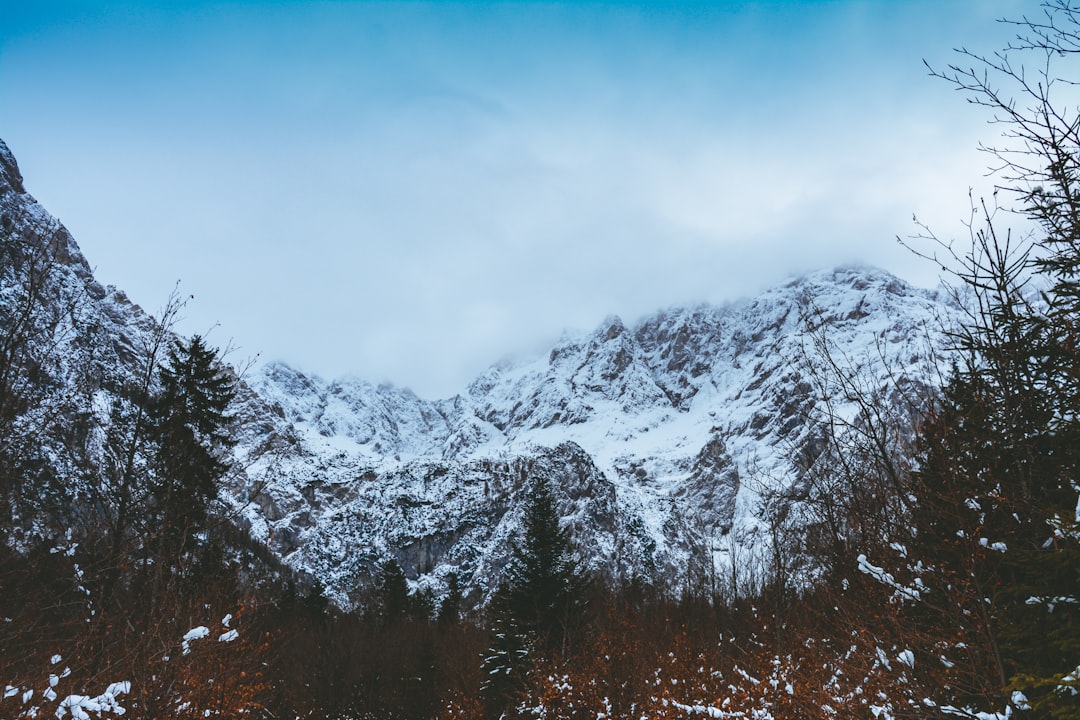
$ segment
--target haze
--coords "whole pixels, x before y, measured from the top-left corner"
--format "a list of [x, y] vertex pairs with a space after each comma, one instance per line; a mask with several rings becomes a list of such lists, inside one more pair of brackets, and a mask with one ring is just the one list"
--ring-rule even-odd
[[5, 9], [0, 35], [0, 134], [16, 154], [29, 190], [72, 231], [102, 281], [120, 287], [151, 312], [161, 305], [178, 279], [181, 293], [193, 295], [180, 329], [241, 346], [239, 355], [281, 360], [329, 378], [346, 374], [410, 387], [423, 397], [449, 397], [501, 355], [538, 350], [566, 328], [590, 329], [611, 313], [630, 321], [666, 306], [737, 299], [799, 272], [846, 263], [876, 264], [922, 286], [936, 283], [936, 269], [910, 255], [894, 239], [914, 232], [913, 214], [946, 237], [962, 233], [970, 186], [982, 192], [987, 159], [975, 147], [996, 132], [946, 84], [928, 77], [923, 59], [938, 67], [957, 59], [951, 48], [997, 49], [1012, 33], [995, 19], [1032, 10], [1030, 2], [925, 2], [254, 3], [24, 3]]

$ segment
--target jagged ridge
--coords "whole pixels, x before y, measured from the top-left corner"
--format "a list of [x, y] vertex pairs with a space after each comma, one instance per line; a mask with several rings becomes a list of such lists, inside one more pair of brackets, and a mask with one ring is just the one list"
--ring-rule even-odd
[[291, 564], [321, 578], [343, 603], [352, 588], [362, 587], [378, 560], [393, 554], [416, 582], [437, 585], [449, 569], [462, 570], [479, 600], [493, 587], [509, 538], [516, 534], [514, 506], [523, 475], [544, 471], [558, 482], [564, 521], [573, 525], [584, 556], [595, 569], [621, 577], [642, 576], [674, 588], [702, 547], [716, 547], [736, 536], [753, 545], [760, 523], [755, 511], [763, 484], [795, 481], [789, 458], [815, 439], [811, 419], [816, 402], [808, 326], [826, 327], [836, 354], [869, 370], [928, 379], [935, 370], [932, 329], [954, 312], [939, 293], [917, 290], [881, 270], [851, 267], [811, 274], [739, 303], [667, 309], [628, 328], [618, 317], [607, 318], [593, 333], [565, 337], [541, 357], [494, 365], [454, 398], [429, 402], [403, 390], [351, 380], [325, 382], [278, 363], [267, 367], [252, 380], [257, 391], [277, 404], [302, 438], [303, 451], [280, 461], [281, 478], [267, 489], [272, 501], [251, 519]]
[[[553, 479], [565, 524], [571, 525], [587, 565], [616, 578], [638, 577], [676, 590], [692, 562], [726, 563], [720, 548], [738, 546], [740, 552], [761, 543], [757, 508], [763, 486], [798, 482], [790, 459], [815, 444], [818, 431], [811, 421], [818, 401], [810, 327], [826, 327], [836, 356], [885, 382], [885, 365], [893, 377], [933, 378], [935, 330], [955, 314], [941, 294], [917, 289], [878, 269], [850, 267], [808, 275], [738, 303], [667, 309], [630, 326], [611, 316], [593, 332], [566, 336], [537, 358], [495, 364], [454, 397], [430, 401], [403, 389], [349, 378], [328, 382], [279, 362], [265, 366], [241, 385], [237, 413], [237, 472], [223, 493], [249, 531], [298, 571], [321, 581], [335, 600], [346, 606], [360, 601], [377, 562], [394, 555], [415, 583], [441, 590], [447, 572], [459, 570], [476, 604], [492, 591], [519, 523], [521, 489], [530, 476], [541, 473]], [[96, 330], [98, 367], [114, 379], [136, 374], [140, 348], [153, 328], [153, 320], [116, 289], [99, 286], [71, 235], [26, 192], [13, 155], [0, 141], [0, 222], [11, 237], [48, 237], [63, 265], [58, 281], [68, 295], [80, 294], [78, 324]], [[107, 402], [106, 386], [100, 385], [98, 402]]]

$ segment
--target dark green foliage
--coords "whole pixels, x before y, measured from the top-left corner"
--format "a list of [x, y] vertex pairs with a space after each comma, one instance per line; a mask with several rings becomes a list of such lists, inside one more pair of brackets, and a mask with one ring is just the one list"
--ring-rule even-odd
[[458, 572], [452, 572], [449, 576], [447, 582], [447, 593], [440, 604], [437, 617], [438, 623], [443, 626], [456, 624], [460, 621], [463, 599]]
[[150, 418], [156, 449], [153, 459], [153, 481], [154, 509], [161, 527], [172, 536], [172, 543], [181, 542], [180, 537], [205, 528], [209, 505], [216, 497], [220, 480], [229, 469], [228, 450], [234, 443], [228, 432], [231, 419], [226, 411], [235, 393], [235, 379], [218, 361], [216, 351], [208, 347], [198, 335], [189, 341], [175, 340], [169, 351], [166, 364], [159, 370], [161, 391], [150, 403]]
[[[227, 411], [236, 391], [236, 376], [200, 336], [187, 340], [173, 337], [169, 327], [181, 305], [173, 298], [163, 310], [163, 320], [154, 323], [128, 365], [99, 367], [98, 387], [111, 402], [107, 413], [97, 412], [85, 418], [93, 427], [82, 433], [83, 440], [70, 443], [72, 464], [79, 476], [81, 520], [86, 539], [107, 546], [113, 568], [129, 563], [132, 557], [146, 559], [156, 555], [167, 568], [199, 559], [188, 556], [199, 538], [204, 545], [220, 486], [231, 466], [232, 418]], [[90, 406], [91, 391], [83, 401]]]
[[1075, 517], [1077, 497], [1076, 412], [1062, 406], [1055, 376], [1067, 351], [1057, 327], [1039, 308], [1022, 302], [1020, 286], [1009, 273], [1002, 273], [979, 321], [958, 336], [970, 359], [946, 387], [941, 408], [924, 426], [922, 463], [915, 488], [921, 502], [915, 518], [917, 557], [932, 558], [932, 569], [922, 573], [932, 592], [927, 603], [937, 609], [930, 627], [965, 644], [952, 650], [953, 658], [982, 669], [971, 676], [986, 681], [981, 687], [967, 682], [968, 695], [957, 696], [956, 701], [1004, 706], [1014, 689], [1022, 690], [1047, 717], [1076, 717], [1062, 712], [1061, 693], [1049, 688], [1080, 661], [1080, 606], [1065, 599], [1080, 595], [1080, 554]]
[[984, 229], [974, 232], [972, 251], [961, 258], [957, 276], [969, 300], [970, 320], [953, 335], [963, 360], [946, 387], [941, 410], [926, 425], [919, 483], [918, 541], [924, 557], [933, 558], [934, 570], [926, 573], [935, 591], [953, 601], [951, 626], [971, 642], [964, 651], [981, 659], [1001, 708], [1015, 689], [1029, 697], [1035, 717], [1080, 718], [1075, 678], [1063, 688], [1063, 677], [1080, 667], [1080, 533], [1076, 515], [1080, 487], [1080, 281], [1080, 147], [1076, 134], [1079, 118], [1070, 98], [1059, 97], [1056, 89], [1074, 85], [1076, 69], [1068, 67], [1080, 53], [1080, 9], [1063, 0], [1045, 3], [1042, 16], [1017, 22], [1022, 31], [1010, 48], [990, 56], [967, 55], [973, 66], [953, 66], [941, 75], [1006, 125], [1007, 146], [989, 146], [1008, 188], [1019, 200], [1018, 211], [1036, 224], [1036, 234], [1018, 247], [1008, 234], [998, 234], [994, 213], [983, 206]]
[[425, 623], [430, 621], [435, 612], [435, 599], [431, 588], [425, 588], [414, 592], [410, 592], [406, 576], [399, 563], [393, 558], [388, 558], [379, 566], [375, 577], [373, 606], [369, 608], [369, 614], [378, 619], [382, 624], [388, 625], [409, 619]]
[[587, 583], [586, 577], [577, 561], [569, 530], [561, 527], [554, 495], [548, 479], [538, 478], [528, 493], [523, 542], [513, 544], [511, 559], [504, 570], [501, 586], [494, 600], [498, 612], [512, 618], [517, 626], [530, 635], [548, 652], [565, 652], [582, 612]]
[[504, 707], [520, 687], [532, 663], [542, 658], [560, 657], [569, 654], [583, 621], [588, 583], [587, 577], [576, 561], [569, 531], [560, 527], [555, 497], [547, 478], [536, 478], [528, 491], [522, 542], [513, 544], [511, 556], [491, 605], [492, 627], [492, 643], [484, 662], [485, 696], [491, 711]]
[[401, 619], [409, 615], [411, 608], [411, 600], [406, 577], [403, 570], [395, 559], [389, 558], [380, 565], [376, 579], [377, 604], [380, 617], [389, 621]]

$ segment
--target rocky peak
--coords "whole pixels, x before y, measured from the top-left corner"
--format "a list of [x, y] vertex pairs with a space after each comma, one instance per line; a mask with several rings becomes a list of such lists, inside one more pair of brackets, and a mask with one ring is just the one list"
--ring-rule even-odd
[[[747, 544], [731, 556], [764, 551], [759, 496], [764, 483], [789, 484], [796, 480], [792, 458], [814, 440], [813, 354], [803, 333], [810, 325], [826, 329], [839, 357], [857, 360], [869, 384], [933, 377], [932, 354], [923, 352], [952, 308], [933, 292], [917, 290], [881, 270], [842, 268], [806, 276], [746, 300], [722, 306], [699, 305], [662, 311], [629, 328], [617, 317], [606, 318], [594, 331], [565, 337], [540, 357], [493, 365], [457, 397], [431, 402], [402, 389], [348, 377], [330, 382], [278, 362], [264, 366], [242, 389], [237, 452], [244, 460], [220, 499], [233, 503], [245, 529], [298, 571], [319, 579], [338, 602], [348, 606], [383, 558], [398, 557], [413, 583], [440, 592], [450, 571], [461, 571], [478, 603], [492, 590], [520, 527], [523, 488], [531, 476], [542, 473], [553, 481], [563, 521], [595, 568], [614, 576], [636, 576], [676, 590], [690, 562], [725, 562], [699, 553], [719, 537]], [[60, 286], [88, 293], [79, 305], [100, 332], [96, 358], [117, 379], [131, 373], [154, 323], [119, 292], [100, 289], [70, 235], [23, 190], [21, 175], [7, 146], [0, 143], [0, 206], [6, 238], [48, 239], [62, 263]], [[902, 360], [883, 371], [881, 358]]]
[[11, 192], [22, 194], [26, 193], [21, 174], [14, 156], [4, 141], [0, 138], [0, 193]]
[[[816, 439], [810, 421], [816, 400], [808, 374], [814, 359], [802, 333], [814, 318], [824, 323], [843, 357], [875, 356], [882, 347], [891, 356], [918, 357], [926, 328], [943, 308], [937, 297], [879, 271], [845, 268], [805, 276], [752, 298], [722, 306], [698, 305], [662, 311], [630, 327], [611, 316], [590, 332], [564, 336], [540, 357], [495, 363], [456, 397], [431, 403], [396, 387], [349, 379], [327, 382], [284, 365], [268, 365], [254, 381], [257, 391], [282, 406], [298, 437], [296, 448], [270, 468], [265, 499], [245, 511], [255, 536], [269, 541], [290, 564], [320, 578], [340, 602], [349, 604], [351, 589], [370, 581], [372, 569], [387, 555], [398, 559], [414, 584], [440, 591], [448, 572], [460, 572], [480, 603], [493, 587], [520, 524], [522, 493], [529, 477], [541, 472], [553, 480], [564, 521], [593, 565], [612, 575], [646, 575], [661, 585], [675, 582], [702, 547], [718, 542], [746, 542], [740, 553], [762, 552], [757, 513], [763, 482], [795, 482], [791, 457]], [[899, 369], [916, 377], [927, 369], [913, 361]]]
[[86, 285], [90, 292], [99, 297], [106, 293], [93, 279], [91, 269], [68, 230], [45, 210], [25, 189], [17, 161], [4, 141], [0, 138], [0, 230], [9, 238], [17, 238], [22, 242], [22, 252], [44, 252], [50, 260], [66, 267], [75, 273], [78, 285]]
[[605, 339], [609, 341], [618, 337], [626, 331], [623, 321], [617, 316], [610, 316], [603, 321], [601, 328], [607, 327], [604, 333]]

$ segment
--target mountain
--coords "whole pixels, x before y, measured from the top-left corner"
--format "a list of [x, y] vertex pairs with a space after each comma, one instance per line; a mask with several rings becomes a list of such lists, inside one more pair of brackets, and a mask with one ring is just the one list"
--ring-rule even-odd
[[[345, 607], [362, 603], [380, 561], [395, 557], [415, 586], [442, 593], [449, 573], [459, 573], [472, 604], [482, 604], [494, 589], [522, 520], [522, 492], [531, 477], [542, 474], [553, 480], [561, 515], [588, 566], [609, 579], [636, 579], [676, 592], [725, 572], [734, 561], [769, 549], [762, 500], [775, 490], [797, 488], [807, 460], [821, 451], [824, 387], [838, 365], [874, 389], [932, 382], [939, 371], [940, 330], [957, 312], [942, 293], [914, 288], [880, 269], [847, 267], [810, 274], [734, 304], [669, 308], [630, 325], [612, 316], [590, 333], [565, 335], [539, 356], [495, 363], [454, 397], [430, 401], [398, 387], [349, 378], [328, 381], [282, 363], [267, 364], [242, 381], [236, 407], [237, 467], [221, 497], [251, 536]], [[50, 399], [58, 417], [73, 412], [75, 389], [107, 408], [112, 387], [135, 378], [160, 325], [117, 289], [99, 286], [71, 235], [26, 192], [13, 155], [0, 141], [0, 219], [7, 237], [29, 250], [46, 244], [54, 250], [56, 292], [48, 296], [68, 347], [50, 377]], [[60, 430], [41, 439], [49, 457], [64, 457]], [[834, 400], [828, 408], [833, 417], [856, 418], [854, 403]]]
[[[644, 579], [677, 592], [697, 568], [719, 573], [733, 554], [764, 551], [764, 523], [759, 510], [764, 492], [797, 484], [799, 472], [792, 459], [808, 455], [820, 441], [821, 384], [826, 376], [818, 341], [826, 335], [832, 357], [883, 388], [887, 377], [930, 381], [938, 370], [935, 330], [955, 313], [942, 294], [913, 288], [882, 270], [852, 267], [810, 274], [738, 303], [667, 309], [630, 326], [613, 316], [590, 333], [563, 337], [541, 356], [495, 364], [454, 397], [430, 402], [402, 389], [348, 378], [328, 382], [281, 363], [269, 364], [248, 380], [256, 393], [270, 403], [292, 432], [291, 451], [256, 462], [252, 476], [268, 479], [260, 502], [245, 511], [254, 535], [270, 544], [289, 564], [320, 579], [339, 603], [357, 602], [380, 560], [392, 554], [416, 583], [439, 592], [448, 572], [460, 572], [479, 603], [493, 589], [521, 517], [520, 492], [531, 475], [546, 474], [558, 489], [561, 514], [590, 566], [608, 577]], [[832, 408], [851, 415], [852, 404]]]

